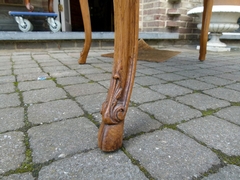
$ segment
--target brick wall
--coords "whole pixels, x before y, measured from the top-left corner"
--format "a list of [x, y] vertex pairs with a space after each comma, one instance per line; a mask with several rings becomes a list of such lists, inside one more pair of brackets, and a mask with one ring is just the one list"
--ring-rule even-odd
[[145, 32], [180, 32], [180, 39], [197, 39], [200, 31], [196, 27], [196, 22], [194, 22], [194, 18], [187, 15], [187, 12], [191, 9], [195, 7], [202, 6], [204, 0], [140, 0], [140, 21], [139, 23], [140, 31]]

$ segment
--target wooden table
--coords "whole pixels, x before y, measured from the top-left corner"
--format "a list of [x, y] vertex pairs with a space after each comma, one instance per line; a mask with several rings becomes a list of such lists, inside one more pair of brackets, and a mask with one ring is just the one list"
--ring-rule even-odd
[[[138, 50], [139, 18], [139, 0], [114, 0], [114, 18], [115, 32], [114, 55], [114, 61], [112, 75], [110, 82], [110, 86], [106, 100], [103, 104], [101, 112], [102, 116], [102, 122], [99, 129], [98, 138], [98, 146], [104, 151], [114, 151], [118, 149], [122, 146], [124, 124], [124, 120], [127, 112], [131, 95], [136, 69]], [[79, 59], [79, 64], [85, 64], [91, 43], [91, 27], [89, 9], [88, 0], [79, 0], [82, 13], [85, 31], [85, 43]], [[204, 7], [200, 45], [200, 51], [199, 60], [204, 62], [206, 55], [206, 46], [208, 38], [208, 31], [213, 3], [213, 0], [204, 0]], [[30, 10], [34, 8], [30, 4], [30, 0], [25, 0], [26, 6]], [[49, 11], [52, 11], [52, 0], [48, 0], [49, 7]]]

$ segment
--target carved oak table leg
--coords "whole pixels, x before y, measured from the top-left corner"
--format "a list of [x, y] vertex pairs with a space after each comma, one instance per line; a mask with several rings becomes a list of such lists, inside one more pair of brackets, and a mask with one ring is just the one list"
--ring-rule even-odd
[[102, 104], [102, 122], [99, 130], [98, 139], [98, 144], [100, 148], [104, 151], [113, 151], [119, 149], [122, 145], [123, 134], [124, 124], [124, 120], [128, 107], [135, 76], [137, 59], [138, 49], [138, 37], [139, 15], [139, 0], [114, 0], [115, 33], [114, 54], [114, 62], [112, 76], [108, 93], [106, 101]]
[[204, 8], [202, 20], [202, 25], [200, 41], [200, 52], [199, 59], [200, 61], [204, 61], [206, 56], [207, 43], [208, 39], [208, 34], [210, 21], [212, 12], [213, 0], [204, 0]]
[[85, 64], [91, 44], [92, 37], [91, 28], [90, 14], [89, 9], [88, 0], [79, 0], [80, 4], [81, 11], [82, 13], [82, 17], [84, 25], [85, 37], [85, 41], [83, 49], [81, 53], [80, 52], [80, 57], [78, 61], [79, 64]]

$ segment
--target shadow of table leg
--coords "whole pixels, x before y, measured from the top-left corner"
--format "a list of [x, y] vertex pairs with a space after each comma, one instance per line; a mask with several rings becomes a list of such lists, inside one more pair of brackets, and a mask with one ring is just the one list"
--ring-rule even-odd
[[206, 57], [207, 46], [208, 36], [209, 26], [211, 18], [213, 2], [213, 0], [204, 0], [204, 8], [202, 20], [202, 25], [200, 41], [200, 52], [199, 59], [200, 61], [204, 61]]
[[114, 58], [114, 62], [112, 76], [108, 93], [106, 100], [102, 106], [102, 122], [99, 130], [98, 139], [98, 144], [100, 148], [104, 151], [114, 151], [118, 149], [122, 146], [124, 123], [125, 116], [128, 108], [129, 103], [135, 76], [137, 59], [138, 49], [138, 43], [139, 9], [139, 0], [114, 0], [114, 9], [115, 27]]
[[89, 8], [88, 0], [79, 0], [81, 10], [82, 14], [82, 15], [84, 26], [85, 37], [85, 41], [83, 49], [80, 54], [80, 57], [78, 61], [79, 64], [85, 64], [91, 44], [92, 39], [91, 24]]

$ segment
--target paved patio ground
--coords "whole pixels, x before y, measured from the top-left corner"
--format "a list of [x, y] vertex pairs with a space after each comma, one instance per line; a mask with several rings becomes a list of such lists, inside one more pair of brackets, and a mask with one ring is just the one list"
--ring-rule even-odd
[[97, 146], [97, 134], [99, 125], [101, 121], [100, 111], [101, 105], [106, 98], [112, 67], [112, 59], [99, 56], [111, 50], [91, 50], [86, 65], [77, 65], [79, 49], [67, 50], [19, 50], [18, 51], [8, 50], [0, 50], [0, 179], [7, 180], [103, 180], [132, 180], [157, 179], [180, 180], [193, 179], [216, 180], [240, 180], [240, 51], [213, 53], [208, 53], [206, 62], [198, 62], [198, 51], [191, 49], [176, 49], [183, 52], [164, 63], [156, 63], [144, 61], [139, 61], [129, 110], [126, 118], [123, 148], [113, 153], [102, 153]]

